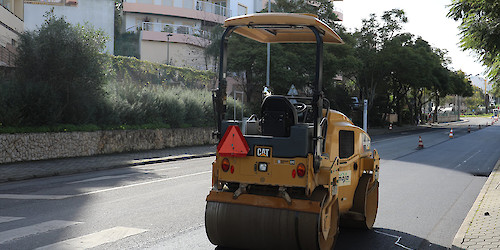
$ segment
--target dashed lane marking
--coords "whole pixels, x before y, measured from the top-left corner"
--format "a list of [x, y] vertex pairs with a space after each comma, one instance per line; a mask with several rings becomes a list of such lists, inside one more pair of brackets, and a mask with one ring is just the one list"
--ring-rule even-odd
[[65, 228], [74, 225], [82, 223], [82, 222], [71, 221], [57, 220], [49, 221], [33, 225], [0, 232], [0, 244], [1, 244], [27, 236], [43, 233], [54, 230]]
[[462, 162], [458, 164], [458, 165], [453, 168], [456, 169], [462, 165], [462, 163], [465, 163], [480, 152], [482, 151], [480, 150], [477, 151], [477, 152], [472, 155]]
[[103, 244], [115, 242], [124, 238], [138, 234], [148, 231], [143, 229], [124, 227], [115, 227], [109, 229], [75, 238], [70, 239], [45, 246], [35, 249], [40, 250], [56, 250], [60, 249], [62, 250], [71, 249], [75, 250], [80, 249], [87, 249], [91, 248], [96, 247]]

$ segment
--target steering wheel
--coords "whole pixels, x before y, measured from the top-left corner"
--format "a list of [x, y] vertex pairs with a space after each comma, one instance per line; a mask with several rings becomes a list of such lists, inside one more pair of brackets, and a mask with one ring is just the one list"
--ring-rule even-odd
[[307, 105], [303, 103], [299, 102], [295, 102], [297, 103], [293, 103], [293, 105], [297, 111], [297, 113], [302, 113], [307, 109]]

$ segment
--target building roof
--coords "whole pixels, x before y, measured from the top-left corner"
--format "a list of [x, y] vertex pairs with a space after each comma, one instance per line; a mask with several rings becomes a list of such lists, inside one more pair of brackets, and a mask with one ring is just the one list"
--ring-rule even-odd
[[326, 24], [313, 15], [309, 14], [283, 13], [259, 13], [247, 15], [239, 16], [226, 19], [224, 25], [225, 27], [236, 26], [235, 32], [248, 38], [264, 43], [315, 43], [316, 39], [315, 34], [307, 27], [314, 26], [323, 34], [323, 42], [327, 43], [344, 44], [340, 36]]

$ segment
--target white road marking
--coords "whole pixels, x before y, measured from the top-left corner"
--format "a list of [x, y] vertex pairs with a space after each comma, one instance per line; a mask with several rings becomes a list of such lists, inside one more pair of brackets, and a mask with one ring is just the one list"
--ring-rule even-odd
[[453, 168], [455, 169], [461, 166], [463, 162], [464, 163], [465, 163], [473, 157], [480, 152], [482, 151], [480, 150], [478, 151], [472, 155], [462, 162], [455, 167]]
[[40, 250], [56, 250], [60, 249], [63, 250], [70, 249], [74, 250], [79, 249], [87, 249], [95, 247], [107, 243], [111, 243], [130, 236], [142, 233], [148, 230], [134, 228], [124, 227], [115, 227], [109, 229], [75, 238], [70, 239], [45, 246], [35, 249]]
[[[129, 177], [135, 175], [141, 175], [148, 172], [139, 172], [135, 173], [128, 174], [109, 176], [105, 176], [93, 178], [77, 181], [67, 183], [65, 183], [69, 185], [74, 184], [84, 183], [96, 181], [106, 180], [124, 178]], [[160, 172], [167, 171], [175, 169], [179, 169], [181, 167], [169, 167], [171, 168], [163, 169], [150, 169], [152, 168], [146, 169], [142, 169], [140, 170], [151, 172]]]
[[213, 172], [210, 170], [211, 171], [206, 171], [190, 174], [178, 176], [162, 179], [146, 182], [139, 183], [127, 185], [123, 186], [104, 189], [93, 191], [88, 192], [75, 195], [73, 197], [89, 195], [94, 194], [111, 191], [122, 189], [126, 188], [139, 186], [156, 183], [166, 181], [188, 177], [204, 174]]
[[8, 199], [27, 200], [58, 200], [65, 199], [73, 196], [69, 195], [39, 195], [19, 194], [0, 194], [0, 199]]
[[13, 240], [32, 235], [43, 233], [54, 230], [60, 229], [74, 225], [82, 223], [83, 222], [69, 221], [57, 220], [49, 221], [29, 226], [14, 229], [6, 231], [0, 232], [0, 244], [2, 244]]
[[211, 169], [210, 171], [206, 171], [195, 173], [178, 176], [162, 179], [155, 180], [151, 181], [138, 183], [110, 188], [93, 191], [72, 195], [35, 195], [13, 194], [0, 194], [0, 199], [17, 199], [26, 200], [30, 199], [51, 200], [57, 200], [76, 197], [89, 195], [101, 193], [111, 191], [127, 188], [134, 187], [151, 184], [161, 182], [178, 179], [182, 178], [195, 176], [204, 174], [211, 173]]
[[399, 241], [400, 241], [402, 237], [394, 235], [393, 235], [386, 233], [376, 230], [374, 230], [374, 232], [385, 235], [390, 237], [397, 238], [397, 240], [394, 244], [404, 249], [408, 250], [412, 250], [414, 249], [405, 246], [399, 243]]
[[118, 175], [112, 176], [105, 176], [93, 178], [77, 181], [66, 183], [67, 184], [74, 184], [90, 182], [97, 181], [113, 179], [123, 178], [128, 177], [134, 175], [138, 174], [137, 173], [133, 173], [131, 174]]
[[18, 220], [26, 218], [24, 217], [12, 217], [4, 216], [0, 216], [0, 223], [2, 223]]

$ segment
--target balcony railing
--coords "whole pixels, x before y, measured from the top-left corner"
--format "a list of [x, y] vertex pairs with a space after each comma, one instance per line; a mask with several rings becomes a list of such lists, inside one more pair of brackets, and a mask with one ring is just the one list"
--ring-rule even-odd
[[24, 3], [27, 4], [35, 4], [52, 5], [71, 6], [77, 6], [78, 4], [78, 0], [25, 0]]
[[168, 24], [161, 23], [147, 22], [143, 22], [142, 25], [142, 30], [147, 31], [164, 32], [169, 33], [182, 34], [191, 35], [196, 37], [200, 37], [206, 39], [210, 38], [209, 37], [209, 32], [191, 27], [189, 26], [180, 25]]
[[207, 12], [227, 17], [231, 17], [231, 10], [223, 6], [209, 2], [205, 1], [197, 1], [196, 4], [196, 10]]
[[[197, 0], [195, 6], [190, 7], [189, 9], [193, 9], [195, 10], [202, 11], [218, 15], [226, 17], [231, 17], [231, 10], [228, 8], [221, 5], [206, 1]], [[171, 6], [172, 2], [168, 3], [165, 1], [148, 1], [147, 0], [148, 4], [155, 5], [167, 6]], [[140, 1], [135, 0], [124, 0], [124, 2], [133, 3], [145, 3]], [[179, 7], [183, 8], [180, 6], [174, 5], [174, 7]], [[55, 0], [55, 1], [59, 1], [60, 0]]]

